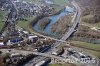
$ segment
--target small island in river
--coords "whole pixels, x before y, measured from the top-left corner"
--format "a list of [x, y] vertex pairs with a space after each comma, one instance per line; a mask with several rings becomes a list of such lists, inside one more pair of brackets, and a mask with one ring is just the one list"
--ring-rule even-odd
[[40, 21], [39, 19], [39, 24], [38, 25], [40, 30], [44, 30], [49, 23], [50, 23], [50, 19], [46, 17], [42, 18]]

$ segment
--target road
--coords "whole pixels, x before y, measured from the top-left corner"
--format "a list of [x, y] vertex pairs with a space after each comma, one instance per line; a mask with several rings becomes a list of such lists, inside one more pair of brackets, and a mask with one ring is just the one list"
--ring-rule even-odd
[[73, 19], [73, 25], [72, 26], [69, 30], [69, 31], [65, 33], [65, 35], [60, 39], [62, 40], [66, 40], [74, 33], [76, 29], [78, 24], [79, 24], [80, 20], [81, 11], [79, 6], [73, 1], [72, 3], [73, 5], [76, 9], [76, 13]]
[[[24, 55], [33, 54], [42, 56], [47, 57], [60, 59], [64, 59], [64, 58], [53, 55], [52, 55], [45, 53], [36, 52], [30, 51], [19, 50], [13, 49], [0, 49], [0, 51], [5, 52], [5, 53], [9, 51], [7, 50], [11, 50], [10, 54], [11, 53], [20, 53]], [[39, 60], [40, 60], [40, 59], [39, 58]]]
[[[66, 62], [66, 63], [74, 60], [75, 62], [72, 63], [77, 65], [77, 66], [81, 64], [76, 62], [78, 61], [80, 62], [80, 60], [75, 61], [77, 60], [76, 59], [74, 56], [69, 57], [71, 56], [67, 57], [69, 58], [58, 57], [60, 56], [51, 55], [47, 53], [43, 53], [30, 51], [19, 50], [13, 49], [0, 49], [0, 51], [5, 52], [5, 53], [9, 51], [7, 50], [11, 50], [10, 53], [19, 53], [25, 55], [32, 54], [39, 55], [39, 56], [35, 58], [35, 59], [28, 62], [29, 63], [24, 66], [34, 66], [32, 65], [37, 63], [41, 61], [47, 57], [52, 58], [53, 60], [53, 58], [58, 60], [62, 62]], [[92, 62], [91, 65], [89, 65], [86, 63], [84, 64], [81, 65], [84, 66], [82, 65], [87, 66], [92, 66]], [[41, 58], [41, 56], [42, 56], [42, 57]], [[69, 61], [68, 62], [68, 60], [69, 60]], [[33, 62], [34, 62], [35, 63], [33, 63]]]
[[[79, 25], [81, 12], [80, 7], [75, 3], [77, 2], [72, 1], [73, 6], [76, 8], [76, 12], [73, 19], [73, 24], [71, 28], [70, 28], [68, 32], [64, 33], [66, 34], [64, 35], [63, 36], [60, 40], [65, 41], [76, 31], [77, 27], [78, 23]], [[54, 48], [58, 47], [61, 43], [57, 42], [56, 41], [55, 46]]]

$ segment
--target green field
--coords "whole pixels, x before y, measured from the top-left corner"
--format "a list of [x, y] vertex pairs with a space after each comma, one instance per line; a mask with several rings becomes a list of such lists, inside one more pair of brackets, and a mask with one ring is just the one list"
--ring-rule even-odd
[[[18, 26], [25, 28], [26, 30], [30, 30], [29, 29], [28, 27], [31, 22], [34, 18], [35, 17], [30, 17], [26, 19], [28, 20], [26, 21], [22, 20], [18, 21]], [[0, 29], [3, 25], [3, 22], [1, 21], [6, 20], [5, 18], [6, 16], [6, 12], [4, 11], [0, 11]]]
[[64, 64], [66, 65], [62, 64], [64, 65], [60, 64], [51, 64], [48, 66], [76, 66], [72, 64]]
[[0, 9], [0, 29], [2, 27], [3, 23], [2, 21], [5, 20], [6, 14], [6, 12], [5, 11], [1, 11]]
[[37, 2], [42, 0], [21, 0], [23, 1], [32, 2]]
[[95, 51], [86, 49], [80, 48], [81, 49], [84, 51], [94, 55], [99, 58], [100, 58], [100, 52]]
[[73, 43], [75, 45], [84, 47], [92, 49], [100, 50], [100, 44], [96, 44], [84, 42], [78, 41], [71, 41], [71, 43]]
[[[83, 49], [84, 51], [88, 52], [98, 57], [100, 57], [100, 52], [97, 51], [94, 51], [95, 49], [100, 51], [100, 44], [92, 44], [93, 43], [81, 42], [81, 41], [71, 41], [71, 43], [73, 43], [75, 47], [75, 46], [78, 47], [79, 46], [79, 48]], [[91, 49], [94, 49], [94, 50], [91, 50]], [[80, 47], [83, 47], [83, 48]], [[85, 48], [84, 47], [85, 47]], [[87, 48], [87, 49], [86, 49]]]
[[83, 23], [84, 25], [88, 25], [90, 27], [95, 27], [100, 28], [100, 22], [93, 24], [87, 23]]
[[95, 23], [91, 23], [85, 22], [84, 21], [84, 20], [88, 20], [91, 19], [92, 20], [93, 19], [93, 15], [87, 15], [82, 17], [83, 21], [83, 22], [82, 22], [80, 23], [90, 27], [95, 27], [100, 28], [100, 22]]
[[56, 12], [58, 12], [64, 8], [64, 7], [59, 6], [55, 5], [52, 5]]
[[68, 0], [54, 0], [55, 3], [65, 5], [68, 3]]
[[17, 23], [18, 26], [23, 28], [28, 31], [30, 31], [30, 27], [29, 27], [31, 22], [36, 18], [34, 17], [31, 17], [27, 18], [27, 21], [22, 20], [18, 21], [18, 25]]

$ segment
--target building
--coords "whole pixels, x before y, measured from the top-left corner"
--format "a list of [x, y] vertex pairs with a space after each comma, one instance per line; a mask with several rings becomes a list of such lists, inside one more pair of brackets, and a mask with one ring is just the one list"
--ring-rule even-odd
[[23, 39], [22, 37], [18, 37], [10, 39], [11, 44], [12, 43], [16, 43], [24, 40]]
[[64, 51], [64, 49], [56, 49], [58, 50], [54, 50], [52, 53], [52, 55], [61, 55]]
[[4, 41], [3, 37], [0, 37], [0, 46], [3, 46], [4, 45]]
[[34, 43], [38, 40], [38, 36], [34, 35], [29, 35], [28, 38], [30, 41]]

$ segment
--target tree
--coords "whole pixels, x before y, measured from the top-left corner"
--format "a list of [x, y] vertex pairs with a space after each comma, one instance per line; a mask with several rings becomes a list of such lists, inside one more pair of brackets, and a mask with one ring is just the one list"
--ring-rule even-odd
[[0, 51], [0, 56], [2, 53], [2, 51]]

